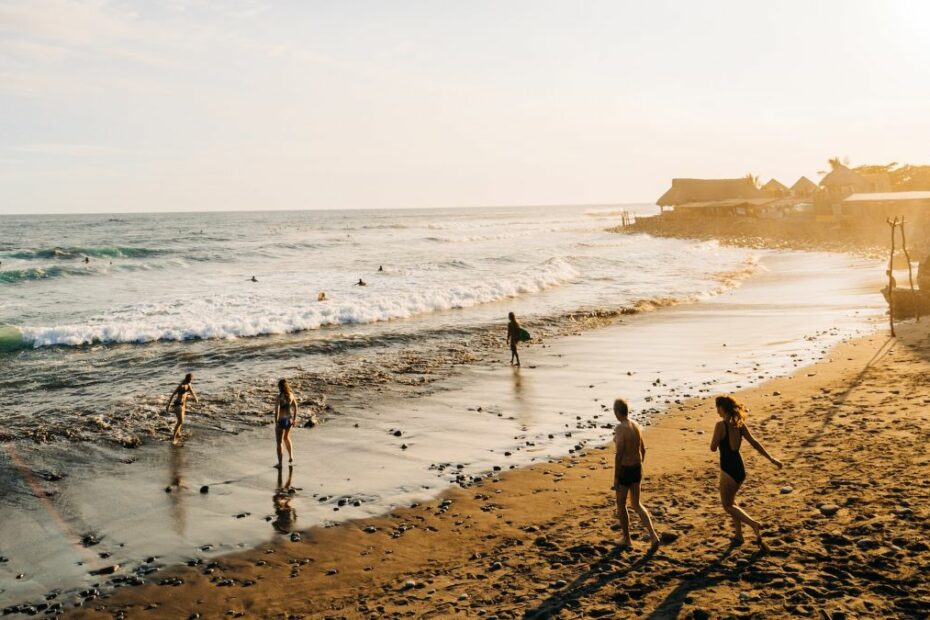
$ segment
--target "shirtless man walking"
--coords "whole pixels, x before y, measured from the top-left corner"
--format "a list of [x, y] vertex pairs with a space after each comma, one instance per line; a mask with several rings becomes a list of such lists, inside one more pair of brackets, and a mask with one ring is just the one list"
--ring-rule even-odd
[[629, 407], [625, 400], [617, 398], [613, 406], [615, 415], [619, 422], [615, 428], [614, 439], [616, 446], [615, 471], [613, 488], [616, 492], [617, 510], [621, 525], [623, 537], [622, 545], [628, 547], [632, 545], [630, 534], [629, 517], [626, 505], [628, 496], [633, 510], [637, 512], [651, 539], [653, 548], [658, 546], [660, 542], [652, 523], [650, 514], [640, 501], [640, 485], [642, 477], [642, 464], [646, 451], [639, 425], [629, 419]]

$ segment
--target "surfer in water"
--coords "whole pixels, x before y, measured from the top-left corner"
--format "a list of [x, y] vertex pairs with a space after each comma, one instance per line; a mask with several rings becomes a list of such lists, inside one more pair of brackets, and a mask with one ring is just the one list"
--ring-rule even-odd
[[356, 284], [355, 282], [355, 286], [367, 286], [367, 284], [360, 278]]
[[326, 293], [322, 291], [318, 293], [317, 300], [319, 302], [325, 301], [327, 300]]
[[257, 277], [253, 275], [250, 280], [252, 282], [258, 282]]
[[507, 341], [510, 347], [511, 353], [511, 365], [520, 366], [520, 361], [517, 349], [517, 344], [521, 339], [521, 329], [513, 311], [508, 314], [509, 320], [507, 328]]
[[382, 265], [379, 265], [378, 272], [383, 272], [384, 270]]
[[165, 411], [173, 410], [176, 416], [176, 424], [172, 436], [172, 444], [177, 445], [181, 437], [181, 429], [186, 413], [186, 404], [188, 397], [193, 397], [194, 402], [199, 402], [196, 394], [192, 386], [193, 375], [189, 372], [173, 392], [167, 401]]
[[289, 463], [294, 464], [293, 449], [290, 436], [291, 430], [296, 423], [298, 411], [298, 404], [291, 388], [286, 379], [282, 378], [278, 382], [279, 393], [276, 398], [274, 411], [276, 440], [277, 463], [276, 467], [280, 469], [282, 465], [282, 443], [286, 446], [289, 457]]

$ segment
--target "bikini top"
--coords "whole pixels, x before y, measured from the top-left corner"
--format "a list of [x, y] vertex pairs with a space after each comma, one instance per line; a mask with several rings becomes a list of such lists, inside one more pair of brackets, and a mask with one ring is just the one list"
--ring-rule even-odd
[[190, 393], [191, 389], [190, 384], [180, 384], [177, 389], [174, 404], [179, 405], [181, 404], [186, 394]]

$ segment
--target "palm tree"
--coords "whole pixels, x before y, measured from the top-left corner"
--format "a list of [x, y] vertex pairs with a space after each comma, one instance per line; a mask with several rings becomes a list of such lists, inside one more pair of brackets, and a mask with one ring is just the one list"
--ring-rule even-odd
[[835, 170], [840, 167], [849, 164], [849, 159], [850, 158], [846, 157], [842, 159], [838, 156], [835, 156], [827, 160], [830, 167], [829, 171], [826, 170], [818, 170], [817, 173], [818, 175], [823, 176], [829, 172]]
[[760, 179], [758, 175], [754, 175], [750, 172], [743, 177], [747, 179], [757, 188], [761, 187], [760, 183]]

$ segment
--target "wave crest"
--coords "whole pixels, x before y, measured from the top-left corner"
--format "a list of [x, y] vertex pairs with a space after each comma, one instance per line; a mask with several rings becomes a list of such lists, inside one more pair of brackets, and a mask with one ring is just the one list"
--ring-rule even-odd
[[25, 260], [72, 260], [86, 257], [103, 258], [142, 258], [162, 254], [162, 250], [136, 247], [114, 246], [101, 246], [99, 247], [59, 247], [40, 249], [21, 250], [7, 254], [10, 258]]

